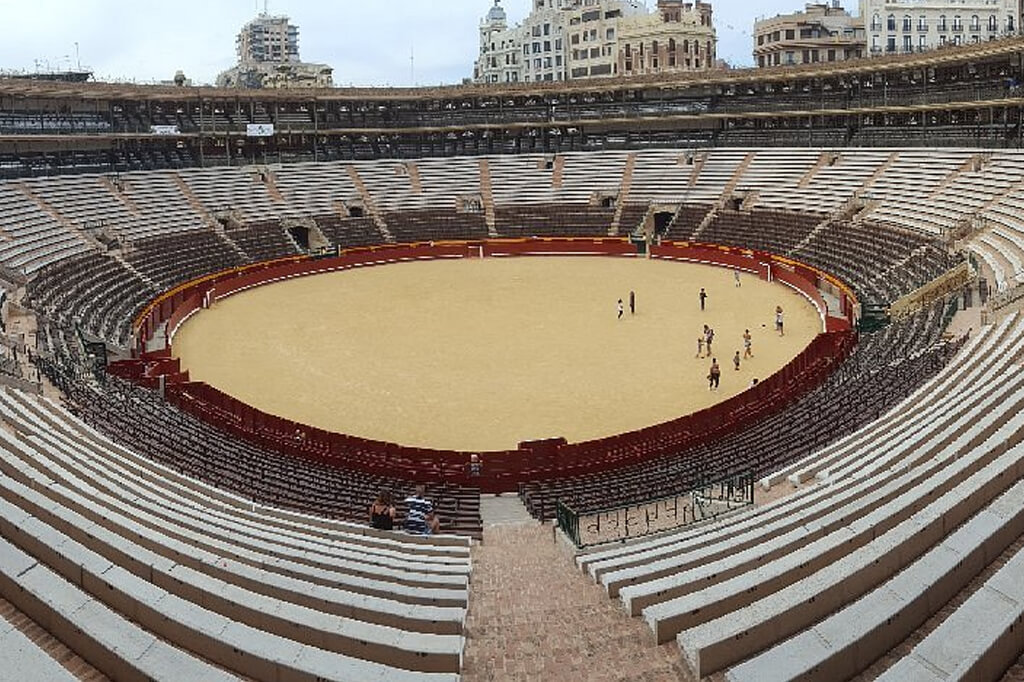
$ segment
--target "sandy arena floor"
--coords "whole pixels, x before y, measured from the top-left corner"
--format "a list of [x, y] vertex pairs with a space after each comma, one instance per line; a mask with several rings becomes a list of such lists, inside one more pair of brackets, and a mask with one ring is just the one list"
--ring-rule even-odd
[[[173, 349], [195, 380], [204, 381], [264, 411], [334, 431], [413, 446], [466, 450], [514, 449], [520, 441], [561, 435], [573, 443], [641, 428], [699, 410], [746, 389], [754, 377], [765, 378], [796, 356], [822, 329], [816, 311], [804, 298], [787, 288], [744, 275], [741, 288], [735, 288], [731, 270], [682, 263], [595, 257], [541, 257], [405, 263], [309, 277], [264, 287], [232, 297], [193, 317], [177, 334]], [[706, 323], [716, 330], [714, 350], [723, 371], [720, 391], [710, 393], [706, 379], [710, 360], [696, 358], [696, 340]], [[732, 361], [746, 327], [752, 331], [754, 357], [735, 372]], [[780, 338], [773, 330], [775, 305], [785, 309], [786, 337]], [[707, 312], [700, 312], [696, 294], [703, 285], [709, 293]], [[628, 314], [628, 291], [637, 293], [637, 315]], [[616, 320], [616, 301], [621, 297], [626, 305], [625, 318]]]

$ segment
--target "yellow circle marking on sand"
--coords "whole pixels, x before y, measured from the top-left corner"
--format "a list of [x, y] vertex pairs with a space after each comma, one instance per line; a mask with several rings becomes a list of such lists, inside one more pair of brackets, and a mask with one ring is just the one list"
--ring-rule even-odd
[[[173, 349], [195, 381], [204, 381], [260, 410], [328, 430], [411, 446], [463, 450], [514, 449], [520, 441], [559, 436], [579, 442], [651, 426], [720, 402], [746, 389], [754, 377], [763, 379], [791, 361], [821, 330], [820, 317], [807, 300], [786, 287], [743, 275], [741, 289], [734, 286], [732, 270], [692, 264], [600, 257], [535, 257], [406, 263], [307, 277], [262, 287], [234, 296], [195, 316], [178, 331]], [[705, 323], [716, 329], [714, 352], [722, 368], [721, 389], [715, 393], [708, 390], [709, 359], [695, 359], [697, 340]], [[747, 327], [752, 332], [754, 356], [735, 371], [732, 360]], [[784, 306], [786, 337], [774, 333], [774, 306]], [[697, 295], [701, 286], [709, 292], [707, 311], [700, 313]], [[637, 294], [637, 315], [629, 315], [628, 292]], [[621, 297], [626, 311], [622, 320], [616, 319], [616, 302]]]

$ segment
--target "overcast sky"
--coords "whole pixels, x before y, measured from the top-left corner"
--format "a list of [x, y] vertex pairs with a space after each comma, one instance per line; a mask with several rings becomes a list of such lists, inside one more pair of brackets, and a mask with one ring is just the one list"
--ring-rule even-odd
[[[179, 68], [197, 83], [211, 83], [218, 73], [235, 63], [234, 42], [238, 29], [261, 9], [263, 0], [178, 0], [168, 3], [103, 0], [0, 0], [3, 34], [0, 44], [0, 70], [62, 69], [75, 66], [77, 42], [81, 65], [91, 68], [99, 79], [145, 81], [170, 80]], [[395, 85], [456, 83], [471, 75], [478, 48], [478, 25], [494, 0], [269, 0], [271, 14], [288, 14], [300, 29], [300, 50], [303, 61], [328, 63], [335, 68], [335, 82], [340, 85]], [[790, 12], [802, 8], [805, 0], [713, 0], [720, 57], [735, 65], [750, 66], [752, 25], [756, 17]], [[512, 24], [527, 15], [532, 0], [502, 0]], [[843, 0], [846, 7], [855, 12], [856, 0]], [[646, 0], [652, 8], [657, 0]]]

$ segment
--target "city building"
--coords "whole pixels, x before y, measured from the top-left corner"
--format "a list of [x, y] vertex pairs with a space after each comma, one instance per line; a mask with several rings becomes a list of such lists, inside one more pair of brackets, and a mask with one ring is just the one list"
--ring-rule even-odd
[[500, 0], [495, 0], [494, 5], [481, 23], [479, 57], [474, 70], [474, 80], [478, 82], [517, 82], [521, 80], [522, 61], [523, 29], [519, 27], [509, 28], [505, 11], [500, 5]]
[[833, 0], [831, 5], [826, 3], [808, 3], [804, 11], [757, 20], [754, 25], [754, 62], [759, 67], [824, 62], [844, 61], [865, 56], [865, 33], [862, 18], [852, 16], [843, 9], [838, 0]]
[[220, 74], [217, 79], [217, 86], [222, 87], [263, 88], [314, 87], [331, 87], [333, 83], [333, 69], [327, 65], [301, 62], [299, 54], [299, 29], [285, 16], [274, 16], [263, 13], [243, 26], [236, 39], [236, 50], [239, 60], [236, 66]]
[[1020, 18], [1020, 0], [861, 0], [861, 15], [864, 21], [868, 55], [918, 52], [951, 44], [956, 45], [982, 42], [1013, 34], [1019, 30]]
[[682, 71], [704, 70], [716, 67], [716, 38], [711, 4], [702, 2], [691, 3], [680, 0], [658, 0], [656, 12], [622, 19], [619, 26], [618, 71], [623, 75], [638, 75]]
[[[474, 81], [485, 83], [530, 82], [609, 77], [666, 71], [711, 68], [715, 61], [715, 39], [710, 4], [678, 0], [659, 0], [656, 11], [650, 14], [642, 0], [535, 0], [531, 14], [518, 26], [510, 26], [498, 0], [480, 24], [480, 54], [474, 69]], [[634, 52], [644, 58], [632, 58]]]
[[622, 22], [632, 18], [647, 16], [647, 10], [643, 3], [636, 0], [598, 2], [594, 0], [584, 0], [575, 3], [566, 11], [567, 27], [567, 52], [568, 74], [571, 79], [604, 78], [618, 75], [617, 52], [620, 27]]

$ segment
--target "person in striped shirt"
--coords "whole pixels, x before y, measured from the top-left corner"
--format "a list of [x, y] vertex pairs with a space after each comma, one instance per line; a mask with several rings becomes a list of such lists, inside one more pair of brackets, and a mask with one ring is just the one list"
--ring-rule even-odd
[[414, 493], [404, 500], [407, 510], [405, 525], [406, 532], [418, 535], [427, 535], [429, 531], [427, 520], [434, 512], [432, 502], [425, 498], [425, 486], [417, 483]]

